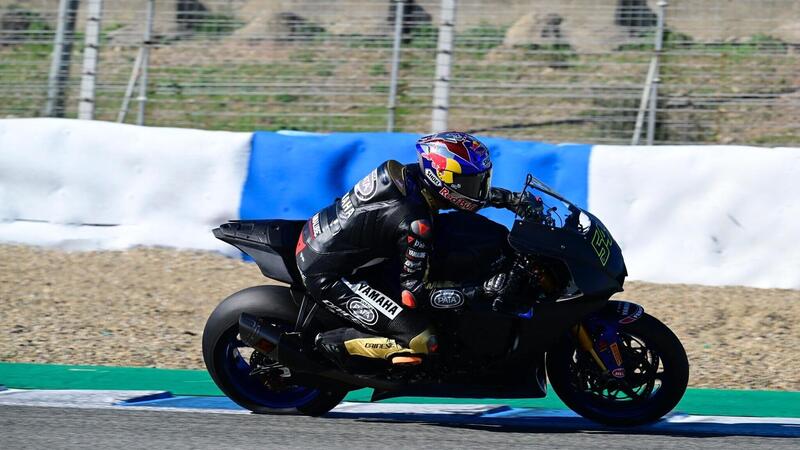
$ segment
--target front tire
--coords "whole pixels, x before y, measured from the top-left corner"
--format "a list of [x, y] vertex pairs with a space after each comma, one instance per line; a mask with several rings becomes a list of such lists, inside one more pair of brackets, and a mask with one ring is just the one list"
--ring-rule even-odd
[[551, 385], [558, 396], [569, 408], [586, 418], [603, 424], [615, 426], [633, 426], [655, 422], [668, 413], [677, 405], [686, 390], [689, 374], [688, 360], [683, 346], [671, 330], [657, 319], [644, 313], [639, 319], [631, 323], [619, 326], [619, 340], [626, 372], [624, 389], [615, 380], [603, 375], [588, 353], [579, 348], [574, 338], [570, 335], [563, 338], [547, 353], [546, 366]]
[[286, 289], [278, 286], [261, 286], [237, 292], [220, 303], [208, 319], [203, 334], [203, 356], [208, 372], [221, 391], [237, 404], [253, 412], [263, 414], [287, 414], [300, 413], [312, 416], [323, 415], [338, 405], [347, 393], [346, 389], [316, 388], [299, 385], [288, 385], [278, 391], [269, 387], [260, 376], [251, 375], [252, 350], [238, 338], [238, 322], [241, 312], [264, 318], [272, 323], [286, 325], [294, 322], [297, 310]]

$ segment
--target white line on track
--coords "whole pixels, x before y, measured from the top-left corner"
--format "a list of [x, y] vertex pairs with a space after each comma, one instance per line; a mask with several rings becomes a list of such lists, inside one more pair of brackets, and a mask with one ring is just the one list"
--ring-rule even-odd
[[[501, 405], [467, 404], [423, 404], [343, 402], [328, 415], [333, 418], [368, 418], [383, 417], [399, 421], [451, 422], [478, 423], [561, 429], [603, 429], [603, 427], [580, 418], [573, 411], [558, 409], [514, 408]], [[10, 389], [0, 392], [0, 406], [33, 406], [67, 408], [137, 410], [229, 414], [250, 414], [222, 397], [201, 398], [197, 397], [175, 397], [164, 391], [63, 390], [26, 390]], [[688, 433], [704, 434], [800, 437], [800, 418], [776, 418], [691, 415], [672, 413], [658, 423], [638, 429], [645, 432]]]

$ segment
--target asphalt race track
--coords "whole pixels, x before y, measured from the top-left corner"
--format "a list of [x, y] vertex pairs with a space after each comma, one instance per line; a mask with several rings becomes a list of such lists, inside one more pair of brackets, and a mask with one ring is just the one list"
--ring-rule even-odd
[[359, 449], [364, 448], [558, 448], [713, 449], [747, 448], [760, 449], [800, 449], [800, 439], [738, 436], [701, 436], [666, 434], [625, 434], [619, 431], [607, 432], [572, 430], [555, 432], [541, 429], [446, 423], [400, 422], [371, 418], [348, 419], [342, 418], [313, 418], [298, 416], [274, 416], [185, 412], [9, 406], [1, 406], [0, 411], [0, 435], [4, 449], [31, 448], [295, 448]]

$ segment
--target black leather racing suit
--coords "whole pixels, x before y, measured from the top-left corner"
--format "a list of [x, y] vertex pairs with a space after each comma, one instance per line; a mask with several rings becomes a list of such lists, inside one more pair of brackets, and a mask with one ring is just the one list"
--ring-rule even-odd
[[[432, 238], [432, 216], [437, 210], [436, 201], [421, 187], [418, 164], [405, 165], [390, 160], [377, 167], [341, 198], [317, 213], [305, 224], [297, 246], [297, 262], [308, 292], [328, 309], [353, 324], [355, 328], [345, 328], [322, 333], [318, 345], [342, 362], [357, 357], [388, 359], [401, 354], [421, 355], [436, 351], [436, 340], [425, 313], [417, 307], [428, 301], [425, 284]], [[503, 189], [492, 188], [490, 206], [512, 208], [512, 193]], [[385, 269], [376, 272], [387, 276], [357, 279], [352, 276], [358, 269], [361, 274], [372, 266]]]

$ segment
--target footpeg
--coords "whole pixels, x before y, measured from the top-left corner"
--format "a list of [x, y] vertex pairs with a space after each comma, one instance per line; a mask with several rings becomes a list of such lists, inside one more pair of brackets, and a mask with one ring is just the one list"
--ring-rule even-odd
[[272, 364], [256, 367], [248, 374], [252, 376], [257, 375], [276, 375], [281, 378], [290, 378], [292, 375], [290, 369], [276, 362]]

